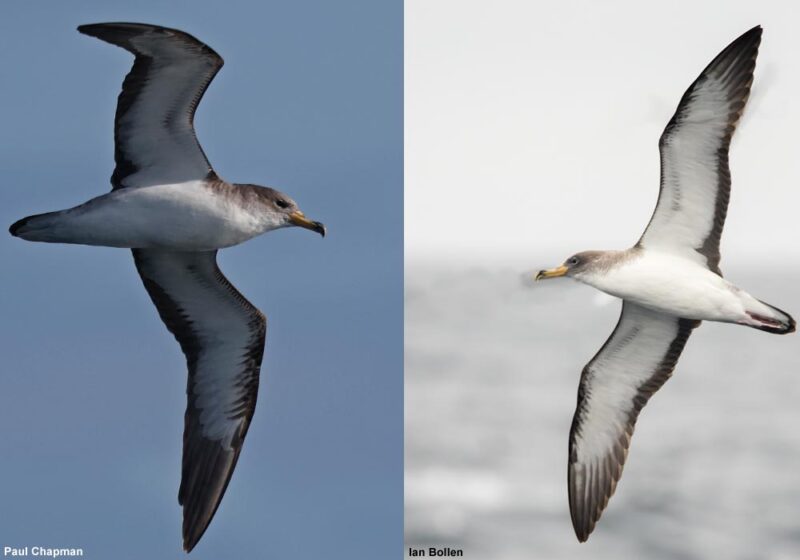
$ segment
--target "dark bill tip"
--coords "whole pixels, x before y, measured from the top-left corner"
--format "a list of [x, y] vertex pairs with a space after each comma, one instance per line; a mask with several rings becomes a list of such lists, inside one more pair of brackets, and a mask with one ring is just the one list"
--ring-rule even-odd
[[319, 233], [323, 238], [326, 234], [326, 227], [320, 222], [309, 220], [301, 211], [296, 211], [289, 215], [289, 219], [291, 224]]

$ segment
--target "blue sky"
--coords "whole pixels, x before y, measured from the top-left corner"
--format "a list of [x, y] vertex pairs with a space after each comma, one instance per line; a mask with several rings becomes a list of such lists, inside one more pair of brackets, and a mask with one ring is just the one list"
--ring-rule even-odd
[[[114, 2], [7, 2], [0, 20], [3, 117], [0, 133], [1, 223], [8, 225], [24, 215], [69, 207], [107, 191], [113, 166], [112, 124], [117, 94], [133, 59], [127, 52], [75, 32], [78, 24], [107, 21], [139, 21], [181, 28], [208, 43], [227, 61], [199, 107], [195, 123], [200, 141], [219, 174], [230, 181], [265, 184], [289, 193], [309, 216], [326, 224], [329, 234], [324, 240], [303, 229], [282, 230], [220, 253], [220, 266], [233, 283], [270, 318], [258, 407], [238, 466], [219, 512], [191, 558], [387, 558], [400, 553], [402, 542], [402, 5], [400, 1], [307, 0], [288, 2]], [[149, 301], [126, 250], [27, 243], [4, 234], [0, 238], [0, 307], [2, 366], [0, 370], [0, 546], [83, 547], [87, 558], [182, 558], [178, 493], [186, 373], [183, 357]]]

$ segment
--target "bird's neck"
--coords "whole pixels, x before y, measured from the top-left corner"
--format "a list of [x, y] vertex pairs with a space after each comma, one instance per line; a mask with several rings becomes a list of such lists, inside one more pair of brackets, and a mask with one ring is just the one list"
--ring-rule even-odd
[[626, 250], [615, 250], [597, 251], [595, 256], [590, 266], [583, 272], [575, 277], [577, 280], [601, 290], [605, 291], [605, 286], [618, 268], [638, 255], [638, 251], [636, 247]]

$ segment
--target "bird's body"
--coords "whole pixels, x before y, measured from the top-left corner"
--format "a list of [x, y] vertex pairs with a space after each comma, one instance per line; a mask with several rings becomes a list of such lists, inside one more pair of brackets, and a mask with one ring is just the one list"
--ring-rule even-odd
[[234, 246], [261, 234], [287, 225], [270, 213], [264, 212], [261, 202], [268, 193], [266, 188], [253, 185], [233, 185], [217, 179], [155, 185], [132, 189], [118, 189], [92, 199], [74, 208], [30, 217], [13, 226], [14, 234], [26, 240], [127, 248], [148, 248], [184, 251], [207, 251]]
[[557, 268], [540, 271], [536, 279], [567, 276], [622, 299], [622, 310], [616, 327], [604, 345], [582, 370], [577, 403], [569, 438], [568, 483], [570, 513], [577, 538], [585, 542], [601, 516], [620, 479], [637, 418], [650, 397], [668, 380], [691, 333], [703, 320], [738, 324], [777, 334], [794, 333], [795, 321], [789, 314], [759, 300], [723, 278], [720, 268], [720, 240], [728, 205], [731, 183], [728, 156], [731, 139], [749, 95], [762, 30], [757, 26], [740, 36], [714, 58], [687, 90], [660, 138], [661, 182], [657, 206], [645, 231], [635, 245], [626, 251], [587, 251], [575, 254]]
[[607, 251], [608, 266], [580, 276], [578, 280], [608, 294], [666, 314], [689, 319], [736, 323], [757, 327], [761, 325], [752, 315], [764, 316], [779, 321], [784, 319], [775, 310], [697, 262], [670, 253], [636, 247], [624, 251]]
[[138, 23], [109, 23], [80, 26], [79, 31], [130, 51], [136, 57], [118, 99], [114, 130], [116, 166], [111, 178], [112, 191], [73, 208], [25, 217], [10, 226], [11, 235], [31, 241], [131, 248], [136, 269], [165, 326], [175, 336], [186, 358], [188, 373], [181, 484], [178, 499], [183, 508], [183, 547], [190, 552], [205, 532], [220, 503], [235, 467], [255, 409], [266, 333], [266, 317], [224, 277], [216, 262], [217, 250], [236, 245], [268, 231], [296, 225], [325, 235], [324, 225], [306, 218], [292, 199], [275, 189], [248, 184], [232, 184], [221, 180], [208, 161], [196, 137], [193, 124], [195, 110], [211, 80], [223, 65], [223, 59], [205, 44], [179, 30]]

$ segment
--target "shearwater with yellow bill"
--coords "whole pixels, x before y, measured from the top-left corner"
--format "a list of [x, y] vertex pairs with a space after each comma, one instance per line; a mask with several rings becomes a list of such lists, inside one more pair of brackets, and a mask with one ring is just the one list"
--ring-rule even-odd
[[620, 251], [583, 251], [570, 257], [560, 266], [538, 272], [536, 280], [570, 277], [623, 300], [620, 319], [611, 336], [582, 371], [577, 404], [569, 436], [568, 489], [571, 519], [579, 542], [586, 541], [602, 514], [621, 476], [637, 417], [649, 399], [670, 376], [691, 333], [703, 320], [737, 324], [776, 334], [794, 333], [795, 320], [782, 310], [761, 301], [722, 277], [720, 267], [720, 239], [727, 211], [731, 184], [728, 155], [731, 138], [749, 96], [762, 30], [758, 25], [731, 43], [704, 70], [684, 94], [659, 143], [661, 158], [661, 184], [657, 205], [647, 228], [633, 248]]

